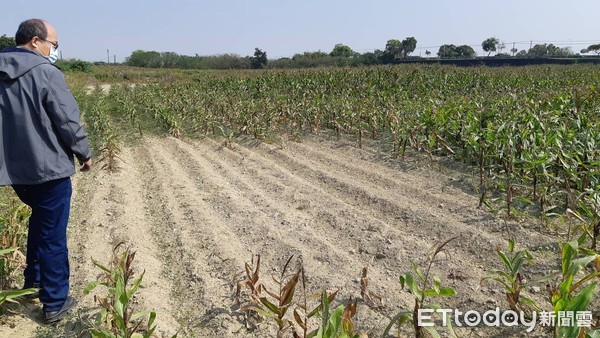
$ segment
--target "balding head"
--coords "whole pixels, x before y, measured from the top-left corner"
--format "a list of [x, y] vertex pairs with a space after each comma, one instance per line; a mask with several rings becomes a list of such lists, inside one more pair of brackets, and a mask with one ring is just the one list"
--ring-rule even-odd
[[48, 44], [54, 45], [56, 47], [58, 44], [58, 36], [54, 27], [49, 23], [40, 19], [29, 19], [21, 23], [15, 35], [15, 40], [18, 46], [39, 52], [46, 57], [51, 53]]
[[15, 35], [16, 44], [20, 46], [28, 44], [32, 39], [36, 36], [43, 40], [47, 39], [48, 32], [47, 25], [43, 20], [39, 19], [30, 19], [21, 23]]

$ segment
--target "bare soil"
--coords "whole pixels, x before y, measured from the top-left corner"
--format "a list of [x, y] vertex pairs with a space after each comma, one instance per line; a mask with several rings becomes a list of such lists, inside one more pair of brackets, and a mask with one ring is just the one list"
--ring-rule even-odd
[[[106, 263], [115, 244], [123, 241], [137, 252], [135, 262], [138, 273], [145, 271], [143, 287], [137, 294], [136, 307], [157, 311], [158, 337], [170, 337], [179, 331], [181, 337], [275, 337], [277, 327], [267, 319], [249, 330], [233, 298], [235, 282], [253, 255], [261, 254], [261, 279], [272, 286], [271, 275], [279, 275], [286, 260], [294, 254], [290, 270], [294, 272], [302, 261], [307, 277], [307, 294], [325, 289], [339, 290], [335, 305], [351, 297], [360, 299], [354, 326], [371, 337], [380, 337], [393, 315], [414, 305], [411, 295], [400, 287], [398, 275], [409, 271], [413, 262], [422, 266], [433, 246], [456, 236], [433, 266], [432, 273], [440, 277], [443, 285], [455, 288], [458, 294], [452, 298], [431, 300], [447, 308], [487, 310], [508, 308], [501, 286], [494, 284], [480, 286], [481, 279], [489, 269], [502, 267], [493, 250], [498, 246], [506, 248], [508, 238], [515, 238], [519, 248], [532, 250], [539, 264], [525, 271], [526, 278], [533, 278], [558, 268], [557, 236], [535, 221], [519, 220], [506, 221], [478, 208], [478, 197], [473, 193], [474, 177], [466, 168], [453, 169], [437, 160], [412, 156], [404, 161], [390, 157], [375, 143], [358, 148], [354, 142], [325, 136], [309, 136], [301, 142], [283, 141], [270, 144], [241, 139], [230, 148], [213, 139], [189, 140], [146, 136], [122, 147], [120, 168], [115, 174], [100, 170], [101, 162], [88, 174], [78, 173], [69, 233], [72, 275], [72, 292], [80, 303], [77, 311], [55, 328], [39, 328], [39, 304], [28, 303], [25, 308], [16, 308], [7, 320], [15, 328], [0, 326], [0, 337], [75, 336], [95, 309], [93, 295], [83, 295], [83, 288], [100, 274], [90, 258]], [[547, 332], [539, 327], [533, 334], [524, 333], [525, 327], [501, 328], [458, 329], [459, 336], [474, 337], [547, 336]], [[360, 273], [367, 266], [370, 291], [382, 297], [383, 307], [369, 307], [360, 297]], [[544, 287], [528, 295], [545, 306]]]

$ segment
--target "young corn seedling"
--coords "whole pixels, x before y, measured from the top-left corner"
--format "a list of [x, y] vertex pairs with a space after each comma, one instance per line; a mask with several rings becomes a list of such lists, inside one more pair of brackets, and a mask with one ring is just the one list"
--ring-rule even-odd
[[143, 311], [134, 313], [131, 304], [133, 298], [141, 284], [145, 272], [135, 279], [132, 264], [136, 254], [128, 248], [122, 249], [123, 243], [119, 243], [113, 250], [113, 256], [107, 267], [92, 259], [93, 263], [102, 271], [102, 275], [99, 279], [88, 284], [84, 291], [87, 295], [100, 284], [107, 289], [107, 294], [104, 298], [95, 294], [94, 299], [100, 305], [101, 309], [90, 331], [93, 337], [107, 338], [112, 337], [121, 337], [125, 338], [136, 337], [150, 338], [157, 327], [153, 324], [157, 314], [152, 311]]
[[[424, 274], [414, 262], [412, 265], [413, 273], [409, 272], [399, 277], [402, 288], [407, 287], [409, 292], [413, 295], [414, 301], [414, 306], [412, 311], [405, 310], [400, 312], [393, 317], [390, 323], [385, 330], [383, 336], [387, 336], [393, 326], [397, 324], [398, 328], [398, 337], [404, 324], [411, 323], [414, 331], [415, 337], [419, 338], [423, 337], [426, 333], [435, 337], [440, 336], [434, 326], [419, 326], [419, 310], [423, 308], [427, 297], [449, 297], [453, 296], [457, 293], [453, 288], [447, 287], [442, 287], [441, 282], [438, 276], [433, 277], [433, 285], [430, 285], [430, 271], [437, 255], [442, 252], [444, 247], [450, 242], [459, 237], [454, 237], [438, 245], [428, 259], [426, 270]], [[450, 335], [455, 336], [451, 324], [449, 324]], [[434, 303], [431, 307], [438, 307]]]
[[321, 303], [317, 310], [316, 314], [321, 318], [321, 324], [319, 328], [309, 333], [306, 337], [311, 338], [357, 338], [361, 336], [355, 333], [353, 318], [357, 311], [357, 301], [350, 298], [347, 305], [340, 305], [330, 313], [330, 306], [331, 298], [325, 290], [321, 295]]
[[[561, 251], [562, 262], [561, 267], [561, 271], [544, 278], [540, 281], [555, 279], [553, 278], [560, 277], [558, 285], [549, 286], [550, 296], [550, 301], [555, 312], [568, 311], [574, 312], [589, 311], [589, 306], [596, 294], [596, 288], [600, 280], [600, 255], [590, 250], [580, 248], [586, 237], [584, 233], [578, 240], [562, 244]], [[561, 326], [555, 325], [554, 330], [554, 337], [587, 337], [586, 334], [590, 337], [597, 337], [600, 333], [599, 327], [592, 331], [585, 327], [576, 326], [574, 322], [569, 326]], [[593, 264], [593, 271], [589, 272], [588, 267]]]
[[290, 309], [296, 288], [301, 275], [302, 269], [299, 270], [286, 280], [286, 274], [289, 264], [293, 257], [291, 256], [286, 263], [283, 268], [279, 279], [272, 277], [279, 287], [278, 294], [269, 290], [263, 285], [258, 283], [258, 264], [254, 274], [250, 283], [242, 283], [252, 290], [252, 288], [259, 289], [265, 292], [271, 299], [266, 296], [261, 296], [259, 291], [256, 295], [251, 295], [251, 304], [243, 306], [239, 310], [246, 311], [253, 311], [265, 317], [274, 319], [278, 326], [277, 337], [284, 337], [284, 335], [289, 329], [293, 328], [293, 324], [290, 320], [286, 318], [286, 312]]
[[591, 244], [590, 248], [595, 251], [597, 248], [597, 243], [600, 236], [600, 191], [594, 191], [590, 189], [589, 190], [581, 194], [578, 200], [580, 213], [572, 213], [582, 222], [581, 229], [591, 239]]
[[515, 246], [513, 239], [508, 241], [509, 252], [505, 254], [498, 246], [495, 251], [501, 259], [505, 269], [503, 270], [493, 270], [489, 271], [482, 281], [482, 283], [488, 280], [492, 280], [504, 285], [506, 296], [510, 309], [516, 312], [527, 310], [526, 304], [538, 308], [532, 300], [522, 295], [521, 292], [526, 286], [523, 282], [523, 278], [521, 274], [521, 269], [525, 263], [532, 263], [532, 255], [526, 250], [514, 252]]
[[[317, 334], [318, 330], [314, 330], [309, 333], [308, 328], [308, 320], [316, 315], [323, 313], [324, 303], [331, 304], [337, 295], [337, 290], [328, 294], [326, 290], [319, 294], [308, 296], [304, 293], [303, 302], [294, 309], [294, 316], [295, 322], [299, 325], [302, 330], [302, 335], [298, 333], [298, 332], [294, 326], [293, 334], [294, 338], [301, 338], [313, 337]], [[308, 311], [307, 302], [307, 298], [318, 297], [320, 301], [319, 305], [310, 312]], [[302, 271], [302, 285], [305, 292], [306, 284], [304, 271]], [[326, 300], [322, 299], [327, 296]]]
[[[235, 297], [237, 305], [240, 305], [240, 300], [241, 292], [244, 287], [250, 291], [248, 303], [244, 306], [254, 306], [259, 308], [261, 303], [260, 300], [264, 287], [259, 281], [260, 255], [257, 255], [256, 265], [254, 265], [254, 257], [253, 255], [251, 264], [245, 263], [245, 278], [236, 283], [236, 288]], [[259, 312], [246, 310], [244, 314], [246, 326], [249, 330], [249, 324], [251, 320], [259, 323], [262, 319]]]

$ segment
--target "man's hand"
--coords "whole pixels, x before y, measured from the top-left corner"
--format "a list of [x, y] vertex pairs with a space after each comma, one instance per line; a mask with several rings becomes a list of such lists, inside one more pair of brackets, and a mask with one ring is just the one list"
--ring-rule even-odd
[[86, 172], [90, 170], [92, 166], [92, 160], [91, 158], [86, 161], [79, 161], [79, 163], [82, 167], [80, 169], [81, 172]]

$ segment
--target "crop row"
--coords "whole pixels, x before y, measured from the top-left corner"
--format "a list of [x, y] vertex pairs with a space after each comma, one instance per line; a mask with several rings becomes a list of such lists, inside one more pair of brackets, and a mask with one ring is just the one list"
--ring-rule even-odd
[[600, 74], [587, 66], [513, 68], [509, 69], [420, 67], [384, 67], [357, 69], [334, 69], [291, 71], [271, 71], [213, 76], [212, 72], [183, 81], [113, 86], [107, 100], [112, 115], [128, 121], [138, 128], [142, 126], [162, 130], [176, 137], [218, 134], [230, 137], [244, 133], [260, 139], [268, 139], [284, 132], [300, 135], [307, 132], [318, 133], [327, 129], [337, 134], [354, 134], [359, 147], [369, 137], [388, 145], [394, 155], [404, 157], [408, 149], [423, 152], [431, 156], [450, 156], [473, 167], [477, 176], [476, 190], [480, 195], [480, 204], [503, 209], [511, 216], [516, 210], [526, 207], [543, 217], [572, 214], [587, 224], [582, 228], [592, 237], [597, 237], [600, 226]]

